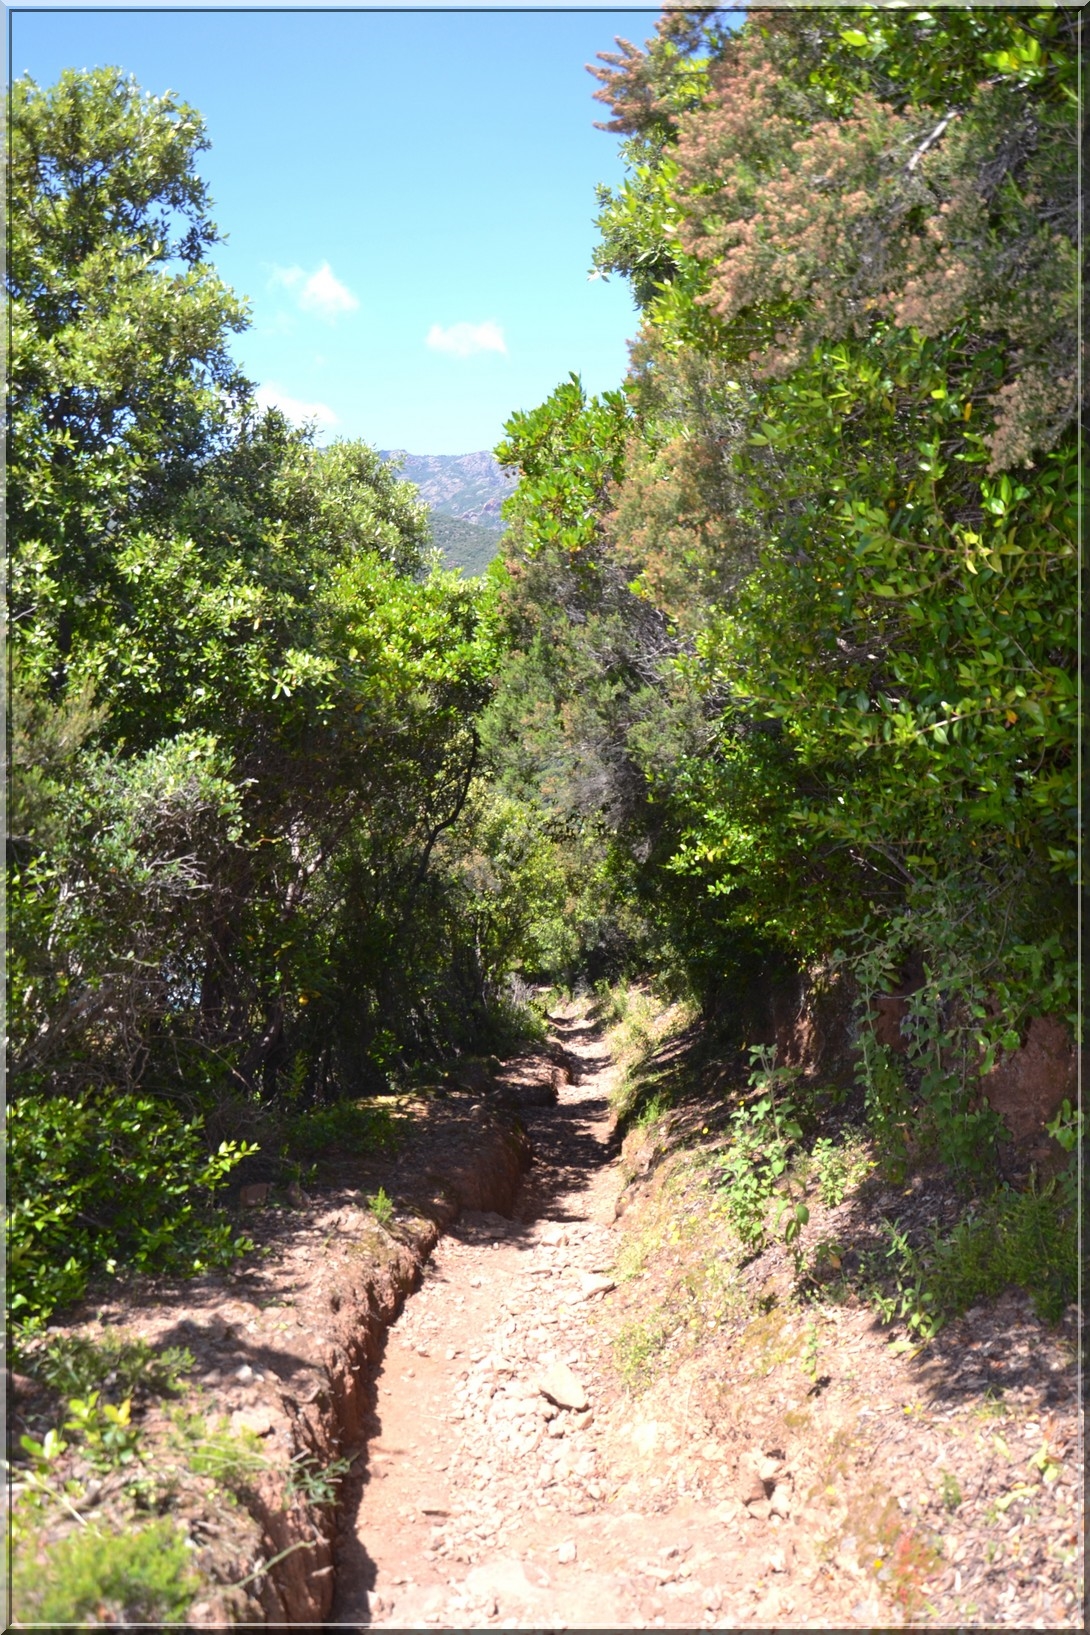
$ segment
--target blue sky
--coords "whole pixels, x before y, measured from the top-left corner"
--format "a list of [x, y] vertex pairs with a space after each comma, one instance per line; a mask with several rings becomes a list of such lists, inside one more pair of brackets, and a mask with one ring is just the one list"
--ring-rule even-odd
[[595, 182], [620, 179], [617, 138], [592, 126], [606, 116], [584, 67], [619, 34], [642, 42], [653, 30], [657, 11], [514, 12], [78, 11], [18, 10], [12, 16], [11, 71], [50, 84], [64, 67], [121, 66], [150, 91], [174, 90], [202, 113], [212, 145], [200, 162], [226, 242], [214, 257], [224, 277], [252, 302], [253, 326], [235, 342], [239, 360], [265, 396], [299, 417], [309, 409], [325, 437], [345, 436], [420, 453], [457, 453], [494, 446], [511, 411], [537, 404], [574, 369], [593, 392], [619, 384], [637, 319], [624, 281], [587, 281], [594, 241]]

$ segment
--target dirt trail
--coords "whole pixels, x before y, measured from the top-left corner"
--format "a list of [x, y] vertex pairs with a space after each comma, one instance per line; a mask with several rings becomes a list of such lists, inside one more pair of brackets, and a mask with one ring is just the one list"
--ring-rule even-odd
[[[603, 1513], [608, 1492], [598, 1446], [600, 1414], [608, 1388], [599, 1370], [593, 1310], [615, 1250], [614, 1206], [619, 1184], [607, 1099], [615, 1071], [588, 1022], [571, 1020], [555, 1026], [569, 1054], [579, 1059], [578, 1082], [560, 1086], [558, 1105], [525, 1112], [535, 1160], [510, 1217], [464, 1214], [433, 1252], [424, 1282], [391, 1330], [376, 1381], [377, 1397], [358, 1512], [342, 1543], [337, 1568], [338, 1593], [331, 1622], [380, 1625], [641, 1627], [665, 1621], [656, 1575], [633, 1573], [634, 1557], [648, 1554], [683, 1565], [683, 1517], [671, 1516], [651, 1538], [645, 1515]], [[588, 1411], [558, 1407], [541, 1394], [537, 1381], [556, 1363], [566, 1364], [587, 1395]], [[688, 1623], [704, 1609], [700, 1580], [687, 1569], [685, 1579], [664, 1568], [658, 1575], [686, 1586], [686, 1610], [668, 1621]]]
[[[498, 1091], [521, 1102], [534, 1157], [509, 1216], [465, 1212], [437, 1243], [420, 1286], [389, 1331], [377, 1371], [360, 1477], [337, 1548], [333, 1624], [395, 1628], [889, 1627], [907, 1622], [1071, 1628], [1077, 1622], [1079, 1517], [1073, 1331], [1048, 1334], [1023, 1297], [1009, 1293], [954, 1324], [931, 1356], [904, 1355], [868, 1308], [850, 1303], [796, 1314], [760, 1257], [743, 1275], [762, 1284], [739, 1319], [702, 1318], [707, 1339], [658, 1360], [637, 1400], [622, 1387], [612, 1347], [623, 1328], [654, 1318], [663, 1275], [690, 1277], [684, 1235], [721, 1271], [705, 1192], [674, 1190], [667, 1163], [655, 1183], [636, 1144], [622, 1165], [608, 1104], [617, 1071], [593, 1023], [572, 1014], [554, 1024], [574, 1071], [549, 1106], [541, 1055], [506, 1067]], [[611, 1267], [631, 1258], [644, 1208], [669, 1214], [665, 1251], [634, 1276], [629, 1263], [614, 1292]], [[646, 1201], [619, 1194], [626, 1176]], [[967, 1489], [951, 1502], [952, 1470]]]

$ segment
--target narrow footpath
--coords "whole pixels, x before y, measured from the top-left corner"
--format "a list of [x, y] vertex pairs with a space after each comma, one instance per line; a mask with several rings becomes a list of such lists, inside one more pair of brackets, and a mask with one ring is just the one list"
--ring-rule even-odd
[[614, 1206], [619, 1183], [610, 1136], [608, 1097], [615, 1071], [586, 1021], [556, 1024], [567, 1051], [579, 1063], [572, 1082], [559, 1085], [557, 1105], [525, 1110], [535, 1158], [511, 1217], [468, 1213], [439, 1241], [422, 1285], [391, 1330], [376, 1381], [377, 1395], [357, 1516], [341, 1545], [332, 1622], [392, 1627], [644, 1626], [667, 1621], [646, 1594], [655, 1577], [633, 1577], [633, 1555], [678, 1551], [664, 1535], [649, 1541], [646, 1516], [604, 1514], [595, 1411], [603, 1386], [592, 1316], [614, 1254]]

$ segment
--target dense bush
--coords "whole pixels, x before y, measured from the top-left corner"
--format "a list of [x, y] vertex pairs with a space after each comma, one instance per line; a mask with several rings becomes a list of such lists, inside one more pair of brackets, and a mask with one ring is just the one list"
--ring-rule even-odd
[[43, 1558], [36, 1562], [28, 1551], [22, 1555], [11, 1586], [21, 1619], [49, 1627], [105, 1622], [158, 1626], [182, 1622], [199, 1585], [184, 1538], [171, 1520], [155, 1520], [121, 1535], [92, 1528], [77, 1530], [43, 1551]]
[[199, 1121], [187, 1121], [177, 1108], [149, 1097], [103, 1090], [76, 1098], [27, 1096], [8, 1104], [6, 1125], [8, 1192], [8, 1308], [20, 1323], [47, 1315], [55, 1306], [80, 1296], [91, 1274], [113, 1271], [118, 1264], [149, 1270], [189, 1272], [230, 1261], [240, 1248], [228, 1224], [209, 1209], [213, 1196], [247, 1148], [226, 1141], [210, 1156], [204, 1148]]

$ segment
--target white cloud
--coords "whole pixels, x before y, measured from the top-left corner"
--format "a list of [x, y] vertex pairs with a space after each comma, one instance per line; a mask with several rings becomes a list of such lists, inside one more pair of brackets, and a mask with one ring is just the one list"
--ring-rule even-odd
[[334, 275], [328, 262], [323, 262], [319, 268], [311, 273], [300, 267], [274, 267], [270, 282], [272, 286], [283, 286], [295, 292], [297, 304], [302, 311], [311, 313], [330, 321], [358, 309], [359, 302], [355, 295]]
[[426, 343], [429, 348], [458, 357], [465, 358], [480, 352], [491, 351], [506, 355], [507, 349], [502, 329], [494, 321], [488, 320], [478, 324], [464, 322], [456, 323], [445, 329], [438, 324], [433, 324], [427, 336]]
[[316, 422], [321, 428], [331, 428], [339, 423], [339, 418], [329, 406], [320, 402], [305, 402], [283, 391], [277, 386], [271, 384], [257, 388], [254, 399], [262, 409], [277, 408], [294, 424], [299, 425], [309, 422]]

